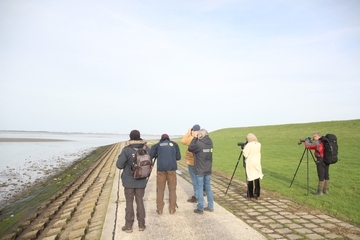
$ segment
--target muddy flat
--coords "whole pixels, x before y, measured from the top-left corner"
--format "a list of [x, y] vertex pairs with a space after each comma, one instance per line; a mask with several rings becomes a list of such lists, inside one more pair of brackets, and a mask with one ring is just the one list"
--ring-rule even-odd
[[39, 138], [0, 138], [0, 142], [57, 142], [66, 141], [70, 141], [72, 140], [57, 139]]

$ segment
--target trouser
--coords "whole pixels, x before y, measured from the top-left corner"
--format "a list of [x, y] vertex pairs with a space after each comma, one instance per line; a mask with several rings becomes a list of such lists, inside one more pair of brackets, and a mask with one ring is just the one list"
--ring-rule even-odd
[[[260, 178], [250, 181], [248, 181], [247, 184], [248, 189], [247, 196], [249, 198], [260, 197]], [[254, 186], [254, 182], [255, 184], [255, 189]]]
[[197, 182], [196, 180], [196, 176], [194, 172], [194, 166], [190, 165], [188, 165], [188, 169], [190, 177], [192, 182], [194, 193], [193, 197], [194, 196], [196, 196], [196, 192], [197, 186], [196, 187]]
[[125, 227], [128, 228], [132, 228], [134, 221], [135, 216], [134, 211], [133, 202], [135, 196], [136, 208], [136, 214], [138, 222], [138, 226], [144, 226], [145, 224], [145, 209], [143, 201], [143, 199], [145, 192], [145, 188], [124, 188], [124, 193], [126, 201], [125, 216], [125, 222], [126, 220]]
[[177, 180], [176, 171], [168, 171], [162, 172], [158, 171], [157, 174], [157, 195], [156, 197], [157, 211], [163, 211], [164, 205], [165, 205], [164, 198], [164, 193], [166, 184], [167, 182], [169, 193], [169, 210], [174, 212], [176, 205], [177, 198], [176, 194], [176, 190]]
[[207, 174], [209, 175], [196, 175], [197, 181], [197, 188], [196, 193], [197, 191], [197, 195], [196, 197], [198, 202], [197, 205], [197, 209], [202, 211], [204, 208], [204, 197], [203, 192], [205, 188], [207, 199], [207, 204], [208, 204], [207, 208], [212, 209], [214, 209], [214, 205], [213, 196], [211, 185], [211, 174]]
[[317, 158], [316, 164], [317, 168], [317, 172], [319, 181], [329, 180], [329, 165], [324, 163], [324, 162], [323, 158]]

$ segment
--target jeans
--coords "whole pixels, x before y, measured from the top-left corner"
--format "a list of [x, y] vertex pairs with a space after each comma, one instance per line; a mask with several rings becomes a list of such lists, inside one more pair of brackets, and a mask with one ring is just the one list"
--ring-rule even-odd
[[165, 204], [164, 199], [164, 193], [166, 184], [167, 182], [169, 193], [169, 211], [175, 211], [176, 204], [177, 198], [176, 192], [177, 180], [176, 171], [169, 171], [163, 172], [157, 171], [157, 192], [156, 199], [157, 211], [163, 211], [163, 208]]
[[189, 174], [192, 182], [194, 193], [195, 198], [196, 196], [197, 182], [195, 173], [194, 172], [194, 166], [188, 165], [188, 168]]
[[144, 226], [145, 224], [145, 209], [143, 201], [143, 199], [145, 192], [145, 188], [124, 188], [124, 193], [126, 201], [125, 216], [126, 224], [125, 222], [125, 227], [130, 228], [132, 228], [134, 221], [135, 216], [133, 204], [133, 203], [135, 197], [136, 207], [136, 214], [138, 222], [138, 226]]
[[196, 197], [198, 202], [197, 205], [197, 209], [202, 211], [204, 208], [204, 198], [203, 193], [204, 187], [207, 194], [207, 207], [210, 209], [214, 209], [213, 195], [210, 182], [211, 178], [211, 174], [207, 175], [196, 175], [197, 188], [196, 191], [197, 196]]

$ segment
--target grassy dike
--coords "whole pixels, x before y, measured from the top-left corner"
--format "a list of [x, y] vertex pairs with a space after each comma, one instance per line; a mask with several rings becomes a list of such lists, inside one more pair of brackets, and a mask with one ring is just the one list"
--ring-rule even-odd
[[73, 162], [65, 171], [61, 172], [56, 175], [51, 177], [46, 181], [29, 189], [24, 190], [20, 196], [16, 197], [10, 205], [2, 209], [1, 208], [0, 223], [0, 237], [8, 230], [12, 228], [21, 220], [25, 219], [35, 212], [38, 207], [45, 203], [68, 185], [72, 183], [104, 152], [111, 146], [109, 145], [100, 147], [93, 151], [87, 156], [84, 158]]
[[[301, 124], [292, 124], [268, 126], [233, 128], [222, 129], [209, 133], [214, 143], [213, 169], [231, 177], [239, 157], [241, 148], [237, 146], [237, 142], [245, 142], [246, 135], [251, 132], [255, 134], [262, 145], [262, 165], [264, 176], [261, 182], [261, 188], [301, 204], [315, 211], [319, 210], [334, 217], [359, 225], [360, 221], [359, 201], [360, 197], [360, 161], [359, 157], [360, 149], [360, 120], [351, 120], [347, 121], [340, 121], [320, 122]], [[315, 164], [310, 154], [307, 162], [306, 154], [299, 165], [301, 157], [304, 151], [304, 145], [298, 145], [299, 139], [311, 135], [318, 130], [321, 134], [332, 133], [338, 137], [339, 153], [339, 162], [330, 166], [330, 187], [328, 195], [316, 196], [311, 193], [317, 186], [318, 181]], [[245, 181], [245, 173], [241, 160], [233, 178]], [[179, 143], [183, 155], [186, 147]], [[307, 194], [307, 182], [309, 182], [309, 194]], [[289, 186], [294, 178], [293, 185]], [[295, 173], [298, 166], [299, 170]]]

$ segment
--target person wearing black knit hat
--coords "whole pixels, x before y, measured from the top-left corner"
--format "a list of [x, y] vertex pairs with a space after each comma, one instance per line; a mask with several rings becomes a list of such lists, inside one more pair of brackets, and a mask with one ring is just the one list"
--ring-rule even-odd
[[174, 214], [176, 210], [175, 207], [178, 205], [176, 204], [177, 198], [176, 191], [177, 181], [177, 177], [176, 173], [177, 167], [177, 161], [181, 160], [181, 155], [179, 147], [177, 143], [170, 140], [168, 134], [162, 134], [159, 142], [155, 144], [151, 147], [150, 155], [152, 159], [157, 157], [157, 176], [156, 183], [157, 187], [156, 204], [157, 212], [160, 216], [163, 212], [164, 204], [164, 194], [166, 183], [169, 191], [169, 210], [170, 214]]
[[133, 164], [135, 152], [135, 148], [139, 149], [145, 146], [147, 151], [150, 152], [150, 148], [146, 146], [146, 141], [142, 140], [139, 130], [132, 130], [129, 135], [130, 140], [126, 142], [124, 147], [121, 152], [116, 163], [117, 168], [122, 169], [121, 180], [122, 178], [122, 184], [124, 188], [124, 193], [126, 201], [125, 216], [125, 226], [122, 227], [122, 231], [129, 233], [133, 232], [133, 225], [135, 217], [134, 206], [133, 208], [134, 197], [137, 206], [137, 210], [136, 214], [138, 223], [139, 231], [144, 231], [146, 227], [145, 224], [145, 209], [143, 199], [145, 192], [146, 183], [146, 179], [135, 179], [131, 173], [131, 167]]
[[129, 135], [131, 141], [132, 140], [142, 140], [140, 136], [140, 132], [137, 130], [132, 130]]

